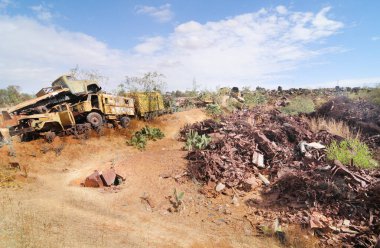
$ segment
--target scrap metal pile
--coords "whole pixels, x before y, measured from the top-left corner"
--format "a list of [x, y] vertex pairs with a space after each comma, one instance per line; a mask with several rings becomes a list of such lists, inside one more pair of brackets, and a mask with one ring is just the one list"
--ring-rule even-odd
[[296, 223], [308, 226], [319, 236], [325, 245], [336, 245], [341, 242], [347, 246], [367, 247], [375, 244], [380, 231], [380, 174], [378, 170], [368, 170], [358, 169], [352, 166], [346, 167], [338, 161], [332, 162], [326, 160], [324, 145], [328, 145], [332, 140], [341, 140], [342, 138], [323, 131], [313, 133], [303, 118], [283, 115], [279, 110], [265, 110], [260, 107], [249, 111], [242, 111], [222, 118], [219, 122], [208, 120], [185, 127], [180, 131], [183, 139], [190, 130], [212, 137], [212, 141], [206, 149], [189, 151], [187, 158], [189, 162], [188, 169], [190, 176], [206, 184], [212, 182], [232, 188], [246, 191], [261, 190], [263, 198], [267, 200], [268, 209], [281, 209], [279, 218], [289, 223]]

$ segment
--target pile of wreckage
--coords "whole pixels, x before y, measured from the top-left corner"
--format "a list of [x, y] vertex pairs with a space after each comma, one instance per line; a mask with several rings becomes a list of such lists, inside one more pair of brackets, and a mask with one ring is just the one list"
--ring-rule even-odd
[[255, 205], [255, 201], [247, 200], [246, 204], [251, 207], [268, 206], [261, 211], [268, 211], [278, 209], [279, 219], [285, 223], [292, 223], [311, 228], [320, 239], [324, 245], [333, 246], [343, 244], [348, 246], [363, 247], [373, 246], [377, 241], [380, 230], [380, 171], [360, 169], [354, 166], [346, 166], [337, 161], [327, 161], [324, 147], [334, 140], [342, 140], [343, 138], [324, 131], [313, 133], [310, 129], [308, 123], [300, 117], [283, 115], [279, 110], [265, 110], [261, 108], [256, 108], [252, 110], [241, 111], [226, 117], [222, 117], [220, 121], [208, 120], [184, 127], [181, 131], [181, 136], [184, 140], [190, 130], [212, 137], [212, 142], [203, 150], [194, 150], [189, 152], [187, 157], [189, 161], [188, 174], [195, 179], [203, 183], [216, 185], [215, 191], [227, 188], [244, 191], [258, 191], [266, 202]]
[[85, 179], [84, 183], [82, 183], [82, 186], [87, 187], [92, 187], [99, 188], [104, 187], [117, 186], [121, 184], [126, 180], [125, 176], [124, 176], [117, 172], [114, 168], [111, 168], [104, 171], [100, 171], [96, 170], [90, 175]]

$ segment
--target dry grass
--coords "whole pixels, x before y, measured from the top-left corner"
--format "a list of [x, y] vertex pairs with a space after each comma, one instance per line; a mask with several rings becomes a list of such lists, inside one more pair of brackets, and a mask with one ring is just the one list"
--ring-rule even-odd
[[[35, 205], [27, 199], [26, 195], [23, 196], [24, 199], [17, 199], [11, 195], [15, 192], [2, 192], [0, 199], [1, 206], [0, 213], [2, 217], [0, 220], [0, 247], [106, 247], [107, 233], [103, 232], [103, 228], [102, 224], [94, 227], [93, 221], [82, 221], [86, 219], [78, 216], [73, 216], [69, 215], [67, 209], [71, 204], [72, 200], [68, 203], [64, 203], [53, 208], [50, 207], [37, 209]], [[82, 201], [77, 205], [84, 210], [87, 206]], [[104, 222], [101, 215], [96, 221], [100, 223]]]
[[304, 248], [315, 248], [319, 247], [319, 239], [314, 236], [307, 229], [303, 229], [298, 225], [292, 225], [286, 226], [282, 228], [284, 235], [285, 240], [280, 241], [279, 237], [276, 233], [271, 225], [266, 226], [261, 226], [261, 230], [263, 233], [263, 238], [267, 243], [267, 247], [281, 247]]
[[332, 119], [316, 118], [305, 118], [308, 122], [312, 131], [317, 132], [321, 130], [326, 130], [331, 133], [345, 138], [346, 139], [355, 139], [360, 137], [360, 133], [359, 132], [355, 134], [351, 132], [351, 131], [346, 123], [342, 121], [337, 121]]
[[319, 240], [315, 237], [309, 234], [299, 226], [289, 226], [285, 231], [287, 239], [287, 247], [300, 248], [314, 248], [319, 247]]
[[16, 173], [17, 173], [16, 169], [6, 168], [5, 166], [1, 165], [0, 166], [0, 188], [6, 188], [15, 187], [19, 187], [19, 183], [17, 182], [16, 181]]

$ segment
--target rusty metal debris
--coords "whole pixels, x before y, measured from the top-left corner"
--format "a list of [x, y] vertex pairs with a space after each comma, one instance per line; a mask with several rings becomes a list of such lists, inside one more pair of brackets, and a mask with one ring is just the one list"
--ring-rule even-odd
[[111, 168], [104, 171], [100, 171], [96, 170], [90, 175], [86, 178], [83, 184], [84, 187], [109, 187], [115, 185], [115, 186], [119, 185], [124, 181], [126, 180], [125, 177], [116, 172], [114, 168]]
[[99, 171], [95, 170], [94, 172], [85, 179], [84, 186], [87, 187], [103, 187], [104, 185], [102, 180], [101, 180]]
[[[284, 115], [277, 110], [266, 110], [262, 108], [257, 108], [247, 111], [240, 111], [234, 114], [222, 118], [219, 122], [208, 120], [185, 127], [181, 132], [181, 137], [185, 138], [190, 129], [199, 133], [222, 138], [212, 141], [205, 150], [197, 150], [189, 152], [187, 157], [189, 161], [188, 170], [189, 176], [208, 185], [212, 183], [223, 183], [228, 188], [250, 191], [258, 187], [246, 187], [257, 182], [262, 182], [261, 191], [266, 197], [268, 206], [275, 206], [284, 210], [280, 212], [280, 218], [288, 223], [297, 223], [312, 228], [324, 245], [338, 245], [340, 241], [346, 246], [367, 247], [375, 245], [380, 231], [380, 174], [377, 169], [373, 171], [344, 166], [338, 161], [332, 162], [326, 161], [324, 146], [329, 144], [333, 140], [339, 140], [343, 138], [324, 131], [313, 133], [306, 122], [301, 117]], [[257, 154], [263, 154], [265, 169], [261, 166]], [[211, 196], [216, 196], [205, 189], [200, 191]]]

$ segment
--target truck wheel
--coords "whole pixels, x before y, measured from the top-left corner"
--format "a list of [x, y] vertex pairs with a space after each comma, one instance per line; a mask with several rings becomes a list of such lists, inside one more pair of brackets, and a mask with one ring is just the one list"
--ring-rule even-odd
[[123, 128], [127, 128], [128, 127], [130, 122], [130, 118], [126, 117], [122, 117], [120, 120], [120, 123]]
[[102, 117], [99, 113], [93, 112], [92, 112], [88, 114], [86, 118], [88, 123], [89, 123], [95, 128], [99, 127], [103, 125], [103, 121]]

